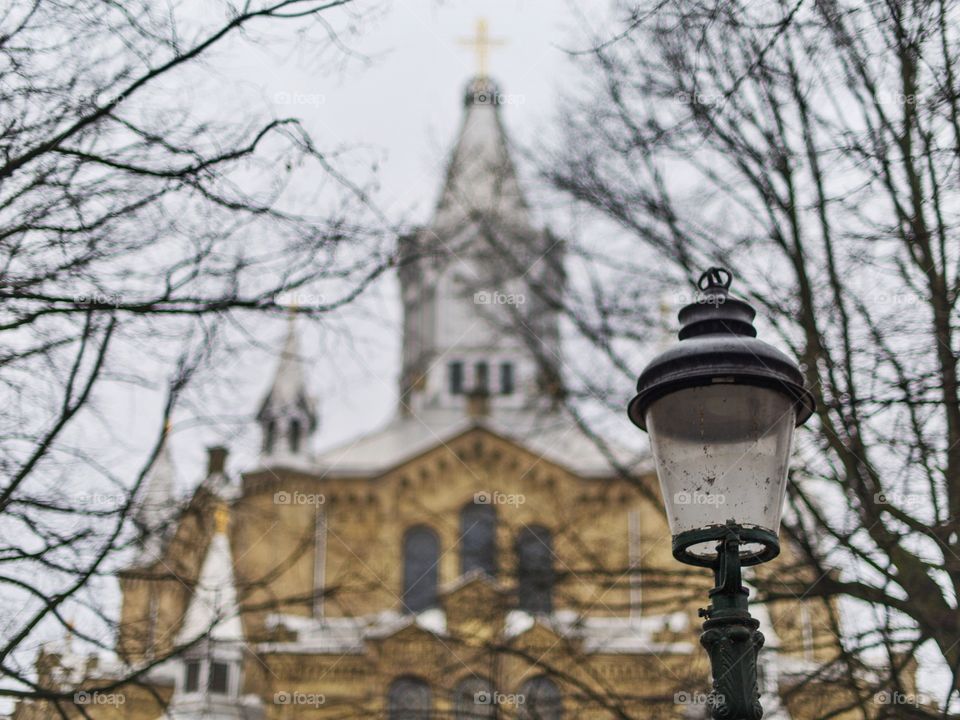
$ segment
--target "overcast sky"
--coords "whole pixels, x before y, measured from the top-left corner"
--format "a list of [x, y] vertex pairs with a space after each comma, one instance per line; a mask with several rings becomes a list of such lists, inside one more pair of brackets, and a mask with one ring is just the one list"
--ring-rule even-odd
[[[238, 42], [207, 65], [204, 90], [183, 88], [190, 102], [215, 102], [219, 118], [241, 117], [248, 107], [264, 107], [280, 116], [298, 117], [322, 149], [351, 149], [341, 160], [359, 182], [377, 178], [376, 200], [393, 222], [421, 223], [428, 219], [443, 179], [444, 167], [462, 118], [464, 87], [477, 70], [475, 53], [459, 41], [473, 36], [478, 18], [487, 20], [490, 35], [503, 43], [490, 51], [489, 70], [506, 99], [501, 113], [512, 140], [523, 149], [550, 135], [558, 96], [565, 90], [572, 67], [565, 50], [583, 41], [577, 25], [583, 21], [567, 3], [547, 0], [490, 3], [476, 0], [452, 4], [426, 0], [384, 4], [362, 18], [353, 32], [345, 30], [337, 34], [348, 52], [332, 52], [328, 43], [293, 38], [288, 26], [280, 25], [255, 44]], [[396, 379], [399, 363], [400, 318], [395, 281], [387, 277], [350, 315], [349, 326], [338, 322], [324, 330], [303, 326], [303, 353], [316, 358], [311, 379], [321, 401], [320, 446], [329, 447], [389, 420], [396, 405]], [[271, 379], [275, 359], [262, 354], [240, 359], [225, 368], [243, 388], [235, 407], [220, 410], [254, 413]], [[192, 432], [173, 440], [183, 483], [195, 485], [203, 466], [203, 445], [217, 434], [202, 437]], [[258, 323], [257, 336], [278, 350], [284, 323]], [[236, 445], [234, 467], [241, 470], [255, 460], [255, 446], [241, 442]]]
[[261, 52], [244, 48], [232, 66], [236, 82], [260, 91], [266, 100], [276, 103], [278, 113], [298, 116], [321, 145], [355, 144], [382, 152], [379, 173], [382, 184], [381, 200], [394, 212], [417, 211], [423, 220], [438, 189], [444, 160], [461, 118], [463, 86], [476, 71], [474, 51], [460, 45], [457, 40], [473, 35], [477, 18], [486, 18], [492, 36], [506, 43], [490, 51], [490, 72], [509, 99], [503, 115], [512, 136], [522, 144], [531, 141], [549, 126], [556, 98], [570, 74], [570, 64], [562, 49], [575, 41], [577, 18], [564, 1], [482, 2], [471, 0], [450, 4], [428, 0], [407, 0], [387, 5], [362, 20], [357, 35], [341, 34], [344, 44], [357, 54], [341, 68], [306, 42], [284, 53], [284, 43], [270, 42]]

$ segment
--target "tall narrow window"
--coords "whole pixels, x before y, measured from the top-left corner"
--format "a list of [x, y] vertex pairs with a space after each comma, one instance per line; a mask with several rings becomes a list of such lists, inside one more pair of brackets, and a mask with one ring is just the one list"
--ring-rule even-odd
[[229, 693], [229, 664], [221, 662], [212, 662], [210, 665], [208, 685], [210, 692], [224, 695]]
[[431, 713], [431, 692], [429, 687], [422, 679], [411, 677], [403, 677], [395, 680], [391, 685], [388, 692], [388, 720], [429, 720]]
[[518, 585], [518, 608], [531, 613], [551, 613], [553, 606], [553, 594], [555, 580], [551, 532], [542, 526], [531, 526], [521, 529], [516, 542]]
[[500, 366], [500, 393], [504, 395], [511, 395], [514, 391], [514, 368], [512, 362], [503, 362]]
[[201, 660], [190, 660], [186, 662], [184, 685], [184, 691], [188, 693], [199, 691], [201, 664]]
[[519, 696], [524, 700], [519, 706], [518, 716], [523, 720], [562, 720], [563, 712], [562, 695], [556, 684], [549, 678], [544, 675], [530, 679], [520, 687]]
[[492, 577], [496, 575], [497, 569], [496, 546], [496, 510], [494, 505], [472, 501], [463, 508], [460, 515], [461, 549], [461, 573], [465, 574], [478, 569]]
[[291, 452], [295, 453], [299, 452], [301, 440], [301, 422], [297, 419], [291, 419], [289, 426], [289, 444]]
[[495, 702], [496, 698], [492, 684], [486, 679], [478, 677], [468, 677], [457, 685], [454, 690], [454, 720], [480, 720], [486, 718], [494, 718], [498, 715]]
[[272, 419], [267, 421], [264, 432], [264, 450], [268, 453], [273, 452], [276, 439], [276, 421]]
[[453, 361], [448, 364], [449, 390], [450, 394], [455, 395], [462, 394], [464, 389], [464, 364], [460, 361]]
[[427, 526], [417, 526], [408, 530], [404, 539], [404, 570], [403, 603], [408, 612], [418, 613], [437, 605], [438, 570], [439, 556], [439, 542], [435, 533]]
[[488, 363], [484, 361], [476, 362], [475, 369], [475, 385], [474, 390], [479, 393], [489, 393], [489, 368]]

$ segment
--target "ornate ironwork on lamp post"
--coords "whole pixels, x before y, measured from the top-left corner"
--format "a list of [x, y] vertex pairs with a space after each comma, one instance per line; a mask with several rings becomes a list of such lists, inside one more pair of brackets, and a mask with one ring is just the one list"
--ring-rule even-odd
[[733, 275], [724, 268], [710, 268], [698, 279], [699, 297], [680, 311], [679, 343], [654, 358], [643, 371], [628, 410], [631, 421], [648, 433], [673, 540], [673, 555], [679, 562], [713, 569], [715, 580], [708, 609], [699, 611], [705, 619], [701, 641], [711, 658], [713, 681], [710, 703], [715, 720], [760, 720], [762, 714], [757, 683], [757, 656], [763, 640], [758, 621], [750, 616], [740, 568], [770, 561], [781, 552], [778, 538], [794, 429], [810, 417], [815, 406], [796, 361], [759, 339], [753, 324], [755, 309], [728, 293]]

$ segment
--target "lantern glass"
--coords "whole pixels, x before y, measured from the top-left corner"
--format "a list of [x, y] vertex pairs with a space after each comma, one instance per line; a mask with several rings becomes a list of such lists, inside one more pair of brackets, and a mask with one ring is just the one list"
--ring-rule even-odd
[[[777, 534], [780, 526], [796, 413], [792, 397], [772, 389], [744, 384], [717, 383], [710, 385], [680, 389], [653, 402], [646, 412], [646, 422], [671, 532], [675, 536], [682, 532], [714, 527], [731, 519], [746, 527], [758, 527]], [[715, 541], [689, 547], [690, 554], [706, 557], [715, 555]], [[745, 546], [743, 551], [754, 552], [761, 548]]]

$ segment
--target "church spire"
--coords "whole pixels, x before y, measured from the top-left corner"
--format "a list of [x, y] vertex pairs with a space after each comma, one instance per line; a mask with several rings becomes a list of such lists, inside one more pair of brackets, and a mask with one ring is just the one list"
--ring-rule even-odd
[[292, 310], [288, 322], [287, 334], [271, 388], [264, 400], [257, 415], [262, 434], [262, 455], [266, 458], [277, 460], [304, 458], [309, 455], [308, 441], [318, 426], [318, 420], [315, 400], [309, 393], [306, 380], [307, 374], [304, 361], [300, 354], [295, 315]]
[[246, 720], [265, 717], [262, 703], [256, 696], [244, 694], [243, 649], [245, 638], [229, 536], [229, 505], [222, 501], [214, 507], [212, 535], [181, 626], [175, 638], [176, 644], [187, 649], [172, 662], [178, 676], [167, 714], [178, 720], [199, 720], [213, 718], [228, 720]]
[[244, 638], [237, 596], [232, 555], [228, 535], [230, 512], [228, 506], [221, 502], [213, 509], [213, 533], [177, 639], [177, 643], [188, 644], [204, 637], [221, 642], [242, 642]]
[[175, 474], [168, 438], [169, 422], [164, 430], [164, 434], [159, 451], [142, 484], [133, 514], [134, 521], [140, 531], [139, 550], [137, 557], [137, 564], [144, 565], [152, 563], [161, 557], [163, 543], [167, 535], [167, 530], [172, 520], [176, 509], [174, 484]]
[[503, 95], [494, 81], [484, 75], [477, 75], [466, 87], [464, 98], [465, 111], [459, 134], [449, 161], [445, 180], [431, 225], [434, 230], [442, 232], [481, 216], [503, 223], [525, 226], [529, 225], [528, 210], [511, 156], [507, 137], [500, 114], [500, 107], [508, 96]]
[[481, 416], [520, 411], [540, 411], [555, 406], [562, 389], [559, 382], [560, 351], [558, 309], [564, 286], [563, 244], [548, 232], [536, 227], [523, 194], [499, 111], [507, 99], [487, 76], [477, 76], [466, 87], [464, 115], [434, 215], [425, 228], [401, 239], [400, 283], [404, 309], [403, 362], [400, 384], [401, 411], [406, 414], [434, 410], [471, 415], [471, 410], [482, 409]]

